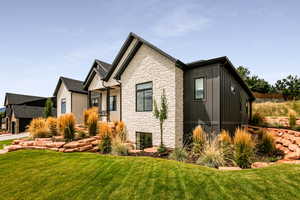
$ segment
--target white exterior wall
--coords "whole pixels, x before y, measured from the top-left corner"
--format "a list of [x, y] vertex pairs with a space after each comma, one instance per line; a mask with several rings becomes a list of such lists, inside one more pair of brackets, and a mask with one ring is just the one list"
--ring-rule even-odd
[[62, 116], [61, 109], [61, 101], [64, 97], [66, 100], [66, 113], [71, 113], [71, 92], [67, 90], [67, 89], [63, 83], [60, 86], [59, 90], [57, 94], [57, 116], [58, 118], [61, 114]]
[[129, 64], [121, 77], [122, 87], [122, 120], [126, 123], [130, 141], [135, 142], [136, 140], [136, 132], [147, 132], [152, 133], [153, 145], [160, 145], [160, 134], [159, 121], [153, 117], [153, 112], [136, 112], [136, 84], [152, 81], [153, 83], [153, 97], [160, 106], [160, 98], [164, 88], [168, 104], [168, 118], [164, 124], [164, 138], [163, 136], [164, 144], [168, 147], [173, 147], [182, 145], [183, 129], [183, 72], [175, 66], [175, 63], [169, 60], [169, 59], [143, 44]]
[[75, 93], [71, 93], [72, 97], [72, 112], [75, 116], [76, 118], [76, 122], [79, 123], [83, 123], [83, 112], [87, 109], [88, 101], [88, 96], [85, 94]]

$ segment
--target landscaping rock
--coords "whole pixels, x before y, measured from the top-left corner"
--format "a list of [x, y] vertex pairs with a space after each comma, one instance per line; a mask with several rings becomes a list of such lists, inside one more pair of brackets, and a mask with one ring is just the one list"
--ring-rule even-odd
[[65, 148], [59, 148], [59, 152], [64, 152], [65, 150]]
[[22, 146], [20, 145], [11, 145], [9, 146], [5, 146], [7, 147], [3, 148], [9, 152], [18, 150], [22, 149]]
[[84, 143], [89, 144], [96, 140], [96, 138], [92, 138], [94, 137], [90, 138], [84, 139], [77, 141], [80, 143]]
[[300, 145], [300, 137], [296, 137], [295, 141], [295, 145], [296, 143], [299, 147]]
[[287, 153], [284, 158], [287, 159], [293, 160], [297, 160], [300, 159], [300, 154], [299, 150], [295, 152], [293, 152]]
[[79, 152], [82, 152], [87, 151], [93, 148], [94, 147], [90, 144], [91, 145], [84, 146], [79, 148]]
[[65, 149], [64, 152], [67, 153], [76, 152], [78, 150], [76, 149]]
[[298, 145], [294, 144], [289, 144], [288, 148], [289, 150], [294, 152], [297, 151], [298, 147]]
[[99, 142], [99, 140], [96, 140], [91, 143], [93, 146], [99, 145], [100, 140]]
[[266, 167], [272, 164], [273, 163], [263, 162], [254, 162], [253, 164], [252, 162], [251, 168], [261, 168]]
[[300, 160], [284, 160], [286, 159], [277, 161], [277, 163], [291, 164], [300, 164]]
[[1, 154], [5, 154], [9, 151], [6, 149], [2, 149], [4, 150], [0, 150], [0, 156]]
[[290, 141], [286, 139], [282, 139], [281, 141], [282, 141], [283, 146], [288, 147], [290, 143]]
[[63, 146], [65, 148], [76, 148], [81, 147], [86, 145], [84, 143], [80, 143], [77, 141], [72, 142], [68, 143]]
[[243, 170], [239, 167], [220, 167], [217, 169], [221, 170], [226, 171], [239, 170]]

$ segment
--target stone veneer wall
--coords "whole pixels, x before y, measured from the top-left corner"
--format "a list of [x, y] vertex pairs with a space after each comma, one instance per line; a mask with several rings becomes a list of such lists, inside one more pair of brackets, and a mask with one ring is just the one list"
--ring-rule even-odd
[[121, 77], [122, 87], [122, 120], [126, 123], [130, 141], [135, 142], [136, 138], [136, 132], [147, 132], [152, 133], [153, 141], [153, 145], [160, 145], [160, 134], [159, 121], [153, 117], [153, 112], [136, 112], [136, 84], [152, 81], [153, 83], [153, 99], [155, 99], [160, 106], [160, 99], [163, 89], [165, 89], [168, 105], [168, 118], [165, 122], [164, 127], [164, 138], [163, 136], [164, 144], [168, 147], [175, 147], [175, 145], [182, 145], [183, 129], [183, 71], [177, 68], [173, 62], [164, 56], [155, 51], [149, 47], [143, 44], [123, 73]]

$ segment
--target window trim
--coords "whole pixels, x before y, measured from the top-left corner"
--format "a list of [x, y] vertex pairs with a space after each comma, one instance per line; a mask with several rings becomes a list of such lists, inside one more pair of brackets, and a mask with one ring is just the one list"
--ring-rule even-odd
[[[117, 111], [117, 95], [110, 95], [109, 97], [109, 111]], [[112, 103], [110, 101], [112, 97], [113, 98], [116, 100], [112, 102], [116, 102], [115, 103], [115, 104], [114, 103], [110, 104]], [[112, 106], [110, 105], [116, 105], [112, 107], [112, 110], [111, 107], [110, 106]]]
[[[135, 93], [135, 111], [138, 112], [152, 112], [153, 110], [153, 82], [151, 81], [147, 81], [149, 82], [144, 82], [136, 84], [135, 89], [136, 90]], [[151, 110], [145, 110], [145, 98], [143, 98], [143, 109], [142, 111], [138, 111], [137, 106], [137, 96], [138, 92], [142, 91], [143, 92], [148, 90], [152, 90], [152, 103]], [[149, 84], [147, 83], [151, 83], [152, 86], [151, 89], [137, 89], [139, 85], [145, 84]]]
[[[62, 98], [60, 104], [61, 102], [61, 111], [60, 109], [61, 113], [62, 114], [66, 114], [67, 112], [67, 103], [66, 98]], [[62, 104], [63, 106], [63, 102], [64, 100], [65, 109], [63, 113], [62, 111], [62, 106], [63, 108]]]
[[[206, 76], [202, 75], [204, 76], [200, 76], [193, 78], [193, 100], [196, 101], [205, 101], [206, 99]], [[196, 96], [196, 80], [198, 79], [203, 79], [203, 98], [197, 99]]]

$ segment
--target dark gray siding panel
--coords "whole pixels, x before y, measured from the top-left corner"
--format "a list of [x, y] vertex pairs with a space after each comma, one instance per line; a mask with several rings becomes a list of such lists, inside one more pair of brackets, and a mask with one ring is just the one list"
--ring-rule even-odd
[[[189, 138], [194, 127], [198, 125], [202, 125], [207, 132], [211, 132], [218, 133], [220, 129], [220, 91], [219, 64], [215, 64], [213, 65], [203, 66], [201, 67], [190, 69], [184, 72], [184, 128], [185, 138]], [[194, 78], [204, 77], [205, 79], [204, 83], [205, 91], [205, 96], [204, 101], [194, 100]]]
[[[235, 79], [224, 66], [220, 66], [220, 74], [221, 86], [220, 84], [221, 94], [221, 129], [225, 129], [233, 133], [235, 129], [239, 126], [243, 124], [248, 124], [248, 117], [246, 105], [249, 99], [248, 95], [245, 91]], [[235, 87], [235, 92], [231, 91], [231, 87]]]

